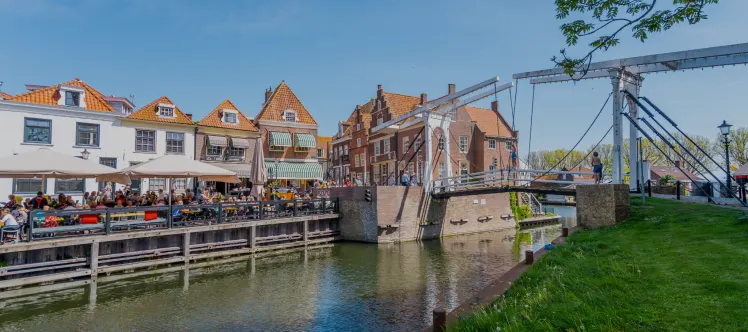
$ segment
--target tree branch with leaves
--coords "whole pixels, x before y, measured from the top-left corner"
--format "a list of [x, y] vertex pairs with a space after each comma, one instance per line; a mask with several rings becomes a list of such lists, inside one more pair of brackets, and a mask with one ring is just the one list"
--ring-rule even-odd
[[662, 9], [656, 9], [659, 0], [555, 0], [557, 19], [563, 20], [575, 15], [591, 14], [591, 20], [578, 19], [561, 25], [561, 30], [566, 38], [567, 47], [575, 46], [582, 39], [589, 37], [594, 39], [587, 45], [591, 48], [584, 56], [577, 58], [568, 55], [566, 49], [560, 50], [560, 57], [554, 56], [551, 60], [559, 67], [564, 68], [564, 72], [574, 79], [580, 79], [579, 75], [573, 75], [580, 72], [582, 77], [587, 74], [595, 53], [601, 50], [606, 51], [610, 48], [620, 44], [619, 34], [630, 28], [632, 37], [643, 42], [652, 34], [668, 30], [680, 23], [696, 24], [707, 17], [703, 10], [705, 6], [718, 3], [719, 0], [672, 0], [672, 6], [664, 5], [660, 2]]

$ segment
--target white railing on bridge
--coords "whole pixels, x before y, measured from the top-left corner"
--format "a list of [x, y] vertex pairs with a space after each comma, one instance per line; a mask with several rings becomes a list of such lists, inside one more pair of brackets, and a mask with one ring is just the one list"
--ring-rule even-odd
[[[488, 171], [479, 172], [443, 178], [433, 181], [432, 187], [433, 193], [463, 189], [496, 186], [528, 186], [533, 182], [571, 185], [582, 184], [593, 184], [595, 180], [579, 180], [567, 181], [563, 180], [541, 179], [537, 177], [550, 174], [563, 175], [594, 175], [594, 172], [585, 172], [546, 170], [516, 169], [511, 170], [501, 169]], [[610, 177], [610, 173], [604, 173], [602, 182], [606, 182], [605, 178]]]

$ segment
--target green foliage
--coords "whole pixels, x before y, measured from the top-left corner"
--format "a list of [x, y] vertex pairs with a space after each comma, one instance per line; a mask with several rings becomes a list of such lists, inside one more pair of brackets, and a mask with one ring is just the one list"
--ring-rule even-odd
[[566, 39], [566, 46], [574, 46], [583, 38], [587, 37], [592, 38], [588, 45], [591, 49], [583, 58], [568, 57], [564, 48], [560, 52], [562, 59], [553, 56], [552, 61], [558, 66], [564, 69], [567, 74], [571, 76], [580, 70], [585, 74], [595, 52], [599, 50], [605, 51], [612, 47], [617, 46], [620, 42], [618, 34], [626, 28], [630, 28], [632, 37], [644, 42], [650, 34], [665, 31], [680, 23], [695, 24], [708, 17], [704, 13], [704, 7], [710, 4], [716, 4], [719, 0], [673, 0], [673, 5], [666, 8], [655, 10], [655, 0], [555, 0], [556, 8], [556, 18], [561, 20], [586, 14], [590, 14], [592, 19], [588, 21], [581, 19], [577, 19], [561, 25], [561, 30]]
[[515, 218], [518, 222], [519, 221], [532, 217], [532, 212], [530, 206], [526, 205], [521, 205], [516, 209]]
[[552, 212], [545, 212], [545, 214], [543, 215], [548, 216], [556, 216], [558, 215]]
[[8, 262], [6, 261], [0, 261], [0, 268], [5, 267], [7, 267], [8, 266]]
[[460, 320], [449, 328], [453, 331], [706, 331], [748, 331], [748, 320], [735, 318], [748, 316], [745, 300], [748, 283], [745, 273], [748, 268], [748, 225], [735, 223], [735, 218], [745, 213], [736, 210], [707, 205], [650, 198], [645, 206], [633, 197], [631, 216], [627, 222], [612, 227], [576, 232], [562, 245], [549, 252], [518, 279], [507, 293], [491, 306]]
[[672, 186], [675, 179], [673, 176], [669, 174], [664, 176], [659, 179], [659, 185], [664, 186]]

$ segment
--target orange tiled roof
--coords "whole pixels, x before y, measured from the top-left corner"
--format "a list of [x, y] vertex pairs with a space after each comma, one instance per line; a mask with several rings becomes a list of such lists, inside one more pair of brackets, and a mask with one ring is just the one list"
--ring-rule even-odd
[[365, 129], [369, 129], [371, 125], [372, 116], [372, 112], [374, 108], [375, 103], [375, 99], [371, 99], [370, 101], [362, 106], [361, 106], [359, 110], [362, 118], [363, 126]]
[[86, 109], [90, 110], [108, 112], [115, 112], [114, 108], [105, 101], [102, 94], [81, 80], [77, 78], [76, 79], [56, 85], [46, 87], [13, 96], [9, 99], [13, 101], [54, 106], [58, 106], [58, 100], [63, 97], [59, 92], [59, 88], [63, 85], [82, 88], [86, 91], [85, 96]]
[[416, 106], [420, 103], [420, 97], [409, 96], [400, 94], [387, 92], [383, 92], [383, 95], [386, 101], [389, 108], [389, 111], [393, 118], [407, 113], [411, 111]]
[[[193, 125], [193, 121], [188, 118], [167, 96], [163, 96], [150, 103], [129, 115], [127, 118], [132, 119], [162, 122]], [[175, 105], [174, 112], [176, 117], [166, 117], [158, 116], [157, 112], [159, 103]]]
[[469, 106], [463, 107], [470, 117], [476, 124], [480, 130], [484, 132], [487, 136], [498, 137], [513, 137], [511, 127], [506, 122], [501, 115], [493, 111], [493, 110]]
[[13, 97], [11, 95], [4, 92], [0, 92], [0, 100], [9, 100]]
[[289, 110], [295, 111], [297, 115], [297, 123], [317, 125], [315, 120], [287, 84], [283, 81], [275, 90], [254, 121], [262, 120], [283, 122], [284, 121], [282, 117], [284, 111]]
[[[250, 120], [228, 99], [226, 99], [221, 103], [210, 113], [199, 122], [199, 126], [218, 127], [216, 128], [235, 129], [249, 131], [259, 131]], [[221, 114], [223, 109], [227, 109], [236, 110], [238, 113], [238, 123], [236, 124], [226, 123], [222, 121], [222, 116]]]
[[317, 136], [317, 143], [318, 147], [325, 147], [329, 144], [330, 144], [333, 138], [332, 136]]

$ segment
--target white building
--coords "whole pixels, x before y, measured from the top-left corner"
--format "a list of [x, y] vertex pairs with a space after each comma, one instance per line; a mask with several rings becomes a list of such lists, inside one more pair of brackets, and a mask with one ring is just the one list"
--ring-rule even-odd
[[[49, 86], [27, 86], [28, 92], [12, 96], [4, 94], [0, 100], [0, 117], [3, 129], [2, 134], [4, 144], [0, 145], [0, 157], [26, 152], [43, 147], [74, 156], [88, 155], [89, 160], [119, 169], [163, 155], [169, 151], [184, 154], [190, 158], [194, 158], [194, 124], [164, 96], [134, 113], [132, 103], [124, 98], [105, 96], [81, 80], [76, 79], [59, 85]], [[0, 201], [4, 201], [9, 194], [30, 197], [40, 190], [49, 195], [64, 193], [79, 199], [85, 191], [101, 191], [105, 183], [98, 183], [93, 179], [48, 179], [43, 184], [41, 178], [30, 179], [0, 179]], [[163, 180], [158, 179], [153, 181], [145, 180], [133, 184], [143, 190], [160, 187]], [[171, 116], [158, 116], [155, 112], [157, 107], [167, 108], [171, 105]], [[148, 115], [150, 107], [154, 109], [153, 116]], [[179, 181], [180, 185], [189, 185], [188, 181]], [[115, 190], [123, 185], [115, 185]], [[167, 136], [172, 139], [167, 142]]]

